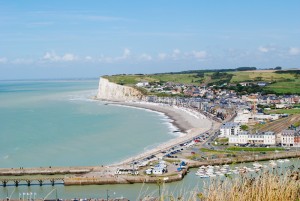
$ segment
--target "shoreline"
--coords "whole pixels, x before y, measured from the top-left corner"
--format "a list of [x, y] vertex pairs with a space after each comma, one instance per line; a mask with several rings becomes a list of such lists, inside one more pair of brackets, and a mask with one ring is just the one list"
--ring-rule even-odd
[[144, 157], [161, 153], [162, 151], [192, 139], [200, 134], [208, 131], [213, 129], [214, 125], [213, 121], [200, 113], [194, 114], [186, 108], [182, 108], [174, 106], [170, 106], [165, 104], [161, 104], [144, 102], [119, 102], [115, 101], [99, 100], [105, 102], [109, 105], [124, 106], [132, 107], [138, 109], [143, 109], [150, 110], [156, 112], [162, 113], [170, 119], [173, 120], [170, 123], [174, 125], [180, 132], [184, 134], [184, 135], [176, 137], [157, 146], [156, 147], [125, 159], [118, 163], [112, 165], [124, 165], [129, 163], [133, 161], [140, 160]]

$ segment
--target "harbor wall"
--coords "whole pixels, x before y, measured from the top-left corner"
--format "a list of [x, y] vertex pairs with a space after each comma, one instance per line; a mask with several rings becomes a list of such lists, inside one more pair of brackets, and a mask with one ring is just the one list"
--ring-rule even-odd
[[169, 183], [182, 180], [187, 173], [187, 169], [182, 171], [177, 174], [176, 174], [169, 176], [152, 176], [144, 175], [136, 176], [138, 175], [131, 176], [133, 175], [120, 175], [112, 177], [92, 177], [94, 178], [88, 177], [69, 177], [64, 179], [64, 184], [65, 186], [78, 185], [96, 185], [117, 184], [124, 184], [145, 183], [159, 183], [157, 182]]

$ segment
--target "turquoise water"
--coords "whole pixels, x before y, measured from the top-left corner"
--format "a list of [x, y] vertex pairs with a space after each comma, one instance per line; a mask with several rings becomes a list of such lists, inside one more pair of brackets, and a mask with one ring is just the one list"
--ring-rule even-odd
[[107, 105], [99, 101], [92, 101], [90, 98], [96, 94], [98, 85], [98, 80], [69, 80], [65, 81], [0, 81], [0, 167], [80, 166], [100, 165], [113, 163], [142, 152], [146, 149], [150, 148], [175, 137], [170, 128], [169, 120], [164, 116], [154, 112], [150, 112], [139, 109]]

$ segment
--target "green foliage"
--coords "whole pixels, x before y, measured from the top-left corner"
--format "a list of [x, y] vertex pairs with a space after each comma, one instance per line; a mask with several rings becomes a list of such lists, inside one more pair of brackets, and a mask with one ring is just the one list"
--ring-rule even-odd
[[[300, 94], [300, 79], [296, 79], [294, 78], [287, 82], [288, 81], [281, 82], [277, 82], [266, 87], [266, 90], [268, 90], [272, 91], [277, 94]], [[291, 81], [292, 80], [294, 81]]]
[[249, 127], [247, 125], [243, 125], [242, 124], [241, 129], [245, 131], [249, 130]]
[[278, 70], [280, 71], [276, 71], [275, 73], [280, 74], [300, 74], [300, 70]]
[[276, 151], [274, 150], [281, 151], [285, 149], [283, 148], [276, 148], [272, 147], [268, 148], [262, 147], [252, 147], [254, 148], [250, 147], [230, 147], [225, 150], [234, 151], [257, 151], [261, 152], [262, 151]]
[[300, 121], [297, 122], [292, 125], [295, 127], [299, 127], [300, 125]]
[[[206, 84], [210, 86], [215, 85], [218, 87], [230, 89], [235, 90], [240, 94], [255, 93], [259, 92], [263, 93], [286, 94], [300, 94], [300, 70], [293, 70], [285, 71], [281, 70], [277, 71], [272, 70], [268, 71], [261, 71], [257, 70], [251, 71], [238, 71], [235, 69], [223, 69], [221, 70], [196, 70], [177, 72], [154, 74], [131, 74], [129, 75], [123, 74], [111, 76], [103, 76], [106, 78], [115, 83], [132, 86], [139, 82], [143, 81], [147, 81], [152, 84], [159, 84], [161, 85], [167, 82], [172, 82], [177, 83], [198, 85], [202, 84]], [[265, 87], [260, 87], [255, 85], [251, 86], [246, 86], [244, 87], [239, 85], [235, 86], [219, 86], [225, 83], [229, 83], [254, 82], [263, 81], [269, 84]]]
[[267, 114], [300, 114], [300, 110], [299, 108], [295, 108], [293, 109], [277, 109], [269, 110], [265, 110], [263, 111]]
[[240, 71], [250, 71], [255, 70], [258, 68], [254, 67], [239, 67], [235, 70]]

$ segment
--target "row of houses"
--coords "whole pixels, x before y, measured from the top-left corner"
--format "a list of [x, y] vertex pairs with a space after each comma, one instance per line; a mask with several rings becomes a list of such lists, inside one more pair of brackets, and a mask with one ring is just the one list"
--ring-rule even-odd
[[251, 134], [250, 133], [246, 131], [243, 131], [239, 133], [234, 135], [231, 135], [228, 137], [229, 141], [228, 139], [229, 144], [246, 144], [263, 145], [276, 145], [276, 136], [274, 132], [266, 132]]
[[228, 122], [223, 124], [220, 128], [220, 133], [219, 137], [223, 137], [228, 138], [228, 139], [229, 144], [244, 144], [267, 145], [274, 145], [279, 144], [284, 147], [300, 147], [300, 128], [297, 128], [284, 130], [280, 133], [276, 135], [274, 132], [264, 132], [252, 134], [246, 131], [242, 131], [241, 127], [241, 123], [232, 122]]
[[257, 94], [256, 94], [254, 99], [253, 96], [254, 95], [243, 95], [241, 98], [242, 100], [247, 101], [254, 101], [258, 104], [265, 105], [274, 104], [278, 104], [278, 107], [282, 107], [279, 105], [290, 104], [295, 104], [300, 103], [300, 99], [299, 95], [285, 95], [277, 96], [273, 94], [263, 95]]

